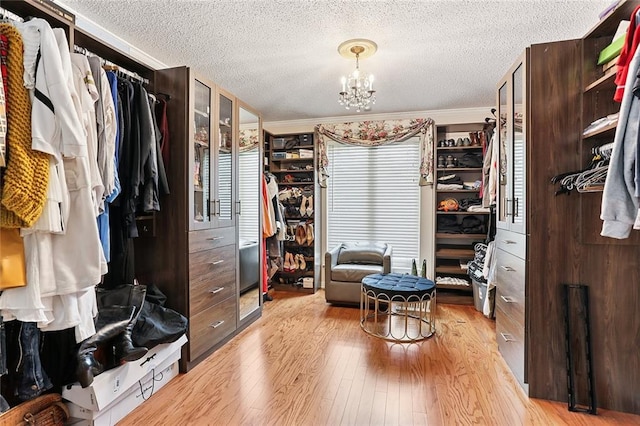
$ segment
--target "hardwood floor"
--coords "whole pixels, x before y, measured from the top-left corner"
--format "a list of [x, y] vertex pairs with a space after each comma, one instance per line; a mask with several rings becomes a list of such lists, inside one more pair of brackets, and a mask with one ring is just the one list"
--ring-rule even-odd
[[327, 305], [322, 291], [312, 295], [277, 292], [273, 301], [265, 304], [262, 318], [188, 373], [173, 380], [122, 421], [121, 425], [469, 425], [601, 425], [640, 424], [640, 416], [601, 410], [597, 416], [568, 412], [565, 403], [528, 399], [517, 384], [497, 350], [494, 323], [484, 317], [471, 306], [438, 305], [437, 335], [419, 344], [393, 344], [368, 336], [359, 328], [359, 309]]

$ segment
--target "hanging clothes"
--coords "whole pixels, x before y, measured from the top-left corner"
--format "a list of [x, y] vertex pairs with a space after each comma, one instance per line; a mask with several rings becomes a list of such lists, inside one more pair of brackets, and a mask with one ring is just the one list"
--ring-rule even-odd
[[275, 215], [268, 188], [268, 184], [266, 179], [263, 174], [261, 187], [262, 193], [261, 199], [262, 205], [262, 211], [263, 215], [262, 219], [263, 227], [263, 238], [268, 238], [275, 234], [276, 230], [275, 225]]
[[[162, 151], [162, 142], [164, 137], [160, 128], [158, 125], [158, 121], [155, 110], [151, 108], [151, 115], [153, 124], [153, 128], [156, 142], [155, 153], [156, 151], [156, 159], [158, 170], [158, 188], [161, 194], [166, 195], [170, 194], [170, 192]], [[156, 104], [158, 99], [153, 95], [149, 94], [149, 104], [151, 107]]]
[[[0, 297], [0, 307], [3, 315], [27, 321], [34, 316], [40, 328], [55, 329], [81, 326], [79, 337], [93, 333], [93, 301], [81, 299], [87, 295], [91, 300], [92, 290], [106, 271], [106, 263], [100, 247], [97, 229], [86, 134], [79, 113], [81, 100], [75, 88], [71, 62], [65, 33], [61, 30], [53, 31], [45, 20], [35, 18], [18, 26], [28, 33], [34, 28], [39, 32], [40, 54], [36, 65], [33, 104], [31, 115], [33, 146], [41, 147], [52, 155], [52, 163], [57, 167], [50, 169], [62, 188], [66, 184], [63, 200], [60, 204], [60, 224], [49, 223], [23, 230], [27, 263], [28, 290], [21, 294], [17, 288], [3, 293]], [[59, 233], [53, 233], [54, 224], [63, 230]], [[44, 229], [51, 224], [53, 229]], [[77, 75], [81, 80], [85, 76]]]
[[149, 95], [142, 85], [138, 83], [135, 86], [136, 103], [138, 107], [137, 111], [140, 139], [140, 146], [141, 154], [140, 161], [141, 179], [139, 193], [139, 203], [137, 211], [148, 213], [160, 210], [159, 199], [159, 177], [158, 168], [155, 130], [149, 103]]
[[5, 154], [6, 150], [6, 136], [7, 128], [6, 105], [4, 84], [4, 77], [3, 79], [4, 71], [0, 75], [0, 169], [6, 166]]
[[[614, 93], [614, 101], [618, 102], [622, 102], [630, 70], [630, 65], [640, 42], [640, 31], [636, 31], [640, 20], [640, 5], [634, 9], [634, 10], [630, 18], [630, 24], [625, 37], [625, 41], [618, 59], [617, 64], [618, 68], [615, 76], [616, 89]], [[635, 75], [632, 71], [631, 76], [631, 82], [635, 81]]]
[[[630, 90], [625, 90], [623, 96], [614, 141], [613, 151], [609, 164], [602, 200], [600, 217], [603, 221], [601, 236], [619, 239], [628, 238], [633, 227], [640, 228], [640, 221], [638, 221], [638, 200], [636, 196], [635, 179], [635, 163], [637, 156], [640, 115], [640, 99]], [[629, 65], [628, 71], [630, 76], [637, 76], [640, 69], [640, 49], [637, 49]]]
[[104, 185], [104, 196], [97, 222], [101, 244], [107, 262], [110, 262], [110, 249], [109, 206], [121, 192], [116, 167], [116, 153], [118, 122], [117, 124], [116, 108], [117, 96], [113, 97], [113, 91], [107, 74], [100, 65], [100, 59], [91, 56], [88, 59], [99, 96], [96, 105], [97, 134], [98, 140], [97, 161], [98, 169]]
[[168, 171], [169, 166], [170, 150], [170, 141], [169, 126], [167, 118], [167, 100], [158, 98], [155, 108], [155, 113], [160, 131], [161, 135], [161, 152], [165, 169]]

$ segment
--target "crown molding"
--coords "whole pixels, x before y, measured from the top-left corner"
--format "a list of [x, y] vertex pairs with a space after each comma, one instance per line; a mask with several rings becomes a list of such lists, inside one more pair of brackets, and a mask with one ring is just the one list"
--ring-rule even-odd
[[484, 122], [484, 119], [490, 115], [490, 111], [493, 106], [487, 106], [485, 107], [441, 110], [421, 111], [359, 115], [317, 118], [313, 119], [292, 120], [280, 121], [267, 121], [263, 123], [263, 128], [267, 131], [274, 134], [299, 133], [314, 132], [314, 127], [318, 124], [332, 124], [348, 122], [376, 120], [400, 120], [416, 118], [430, 118], [434, 120], [437, 125], [446, 125], [470, 123], [479, 123]]

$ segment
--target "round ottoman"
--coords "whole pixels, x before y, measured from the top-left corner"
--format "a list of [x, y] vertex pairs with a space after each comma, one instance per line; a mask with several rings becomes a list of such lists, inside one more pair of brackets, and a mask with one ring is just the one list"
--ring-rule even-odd
[[394, 342], [411, 343], [423, 340], [432, 336], [435, 332], [436, 288], [434, 282], [429, 279], [407, 274], [389, 273], [391, 274], [372, 274], [363, 278], [361, 284], [360, 323], [362, 329], [370, 335]]

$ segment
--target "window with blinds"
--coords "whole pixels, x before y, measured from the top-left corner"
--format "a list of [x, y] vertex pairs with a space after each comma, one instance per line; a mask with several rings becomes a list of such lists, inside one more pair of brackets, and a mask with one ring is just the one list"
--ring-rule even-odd
[[328, 203], [328, 248], [330, 249], [342, 242], [351, 241], [377, 241], [389, 243], [393, 246], [392, 267], [393, 272], [410, 272], [412, 260], [419, 257], [420, 226], [419, 155], [419, 138], [414, 138], [402, 143], [377, 147], [361, 147], [344, 145], [333, 142], [329, 143], [327, 153], [329, 158]]
[[260, 166], [259, 149], [250, 150], [239, 153], [239, 179], [238, 183], [239, 199], [241, 202], [241, 213], [239, 216], [239, 233], [240, 245], [247, 241], [257, 241], [259, 234], [260, 192], [260, 175], [261, 170]]

